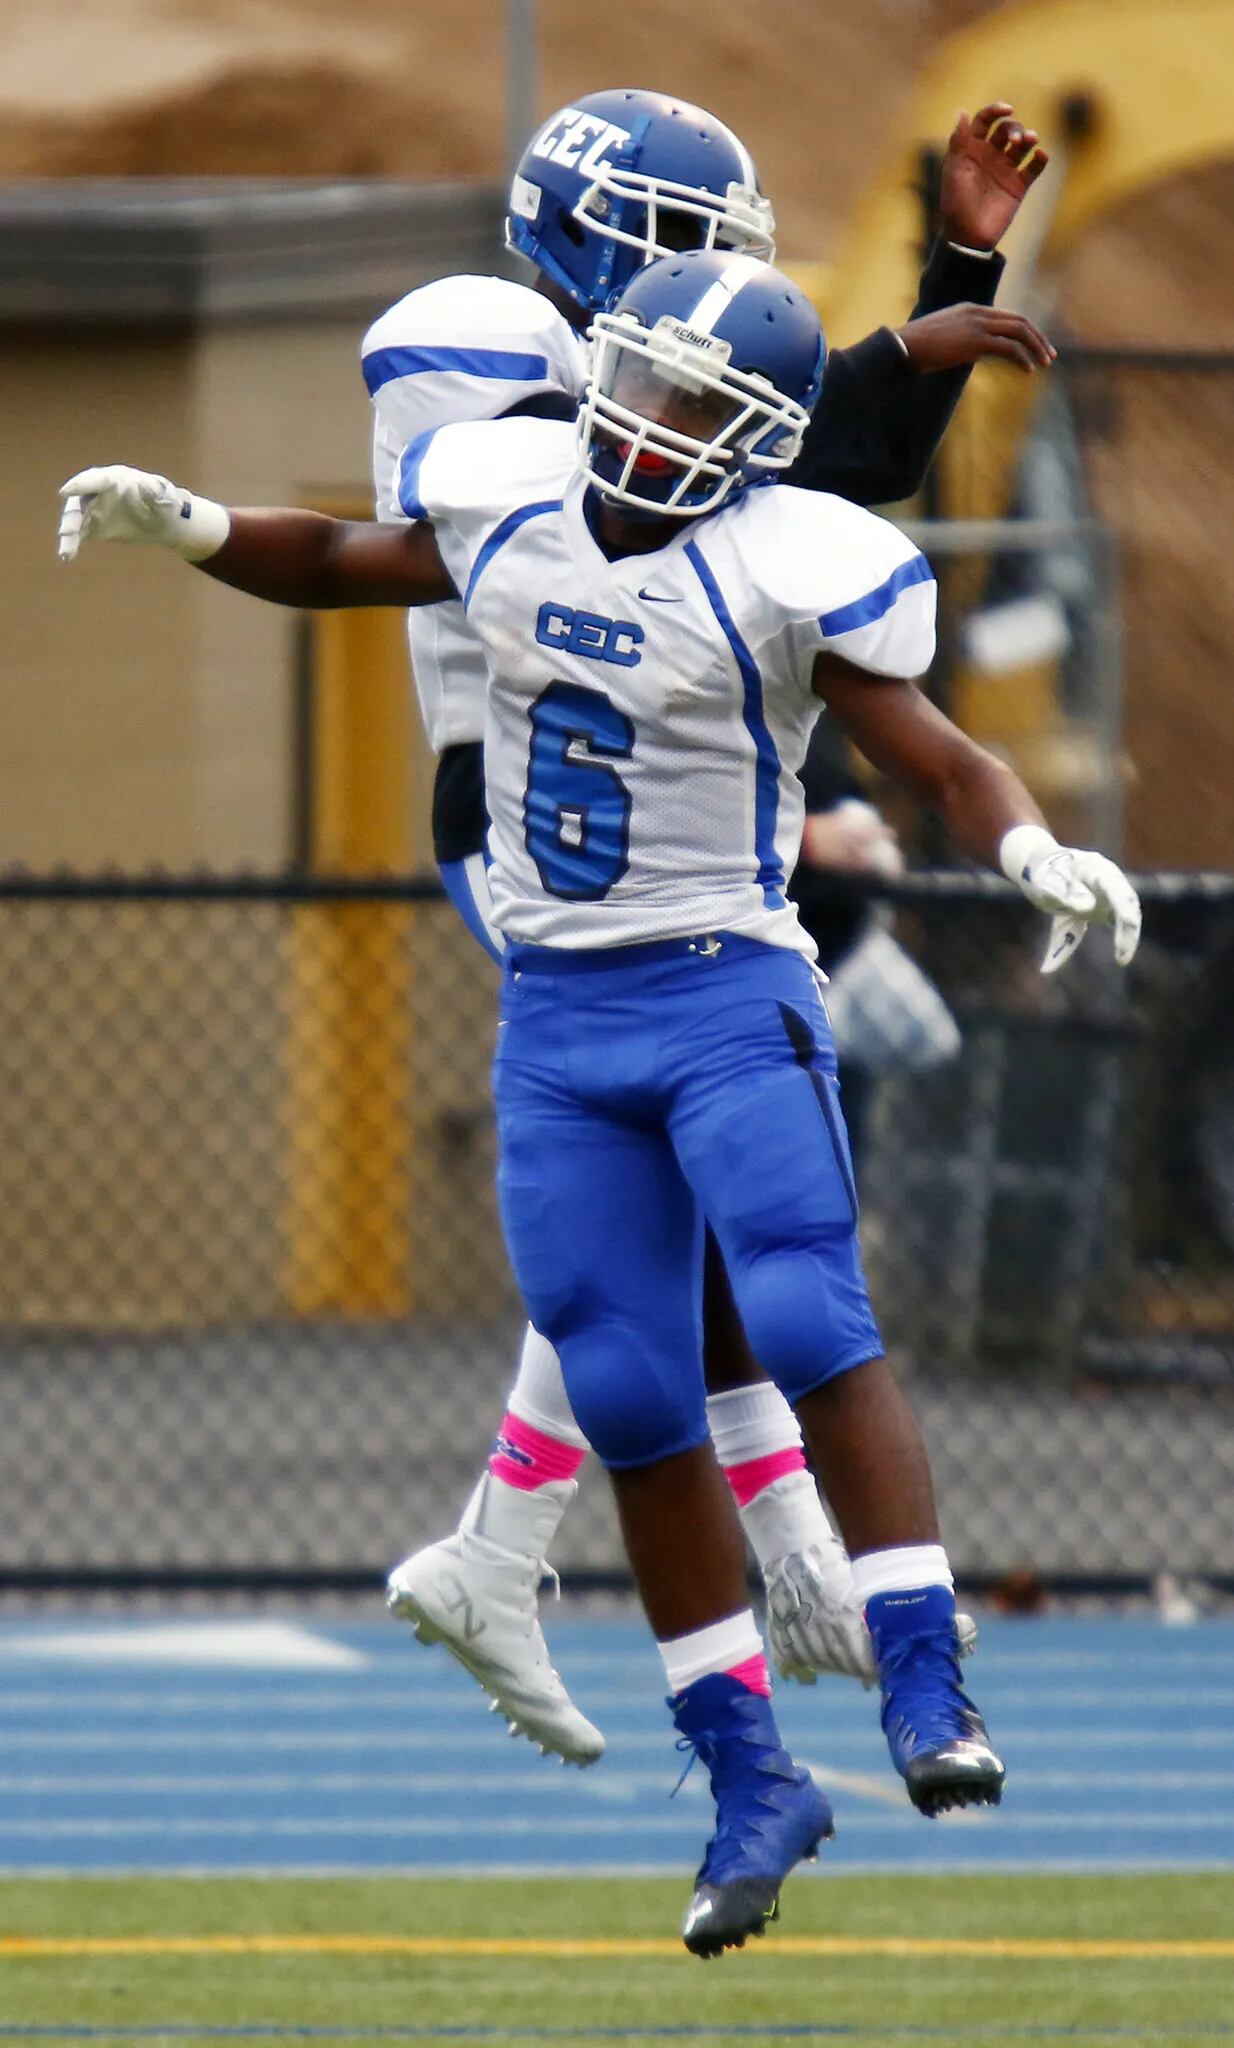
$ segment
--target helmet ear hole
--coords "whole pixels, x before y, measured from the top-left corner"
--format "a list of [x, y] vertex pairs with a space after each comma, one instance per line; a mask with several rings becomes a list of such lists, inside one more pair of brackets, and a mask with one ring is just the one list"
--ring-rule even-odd
[[657, 221], [656, 233], [659, 244], [674, 253], [682, 253], [701, 248], [706, 244], [707, 224], [705, 220], [666, 207], [661, 213]]
[[559, 230], [571, 244], [577, 248], [585, 247], [587, 239], [585, 231], [579, 222], [568, 211], [560, 210], [558, 217]]

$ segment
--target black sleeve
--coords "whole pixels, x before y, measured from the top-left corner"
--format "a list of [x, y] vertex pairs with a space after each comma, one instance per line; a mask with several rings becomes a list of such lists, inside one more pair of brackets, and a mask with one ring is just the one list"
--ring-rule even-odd
[[516, 402], [505, 410], [499, 417], [531, 417], [562, 421], [569, 421], [576, 418], [579, 410], [579, 400], [560, 392], [552, 391], [533, 395]]
[[[868, 903], [862, 890], [853, 887], [852, 878], [801, 862], [791, 880], [790, 893], [802, 913], [802, 921], [818, 947], [823, 971], [830, 972], [856, 943], [869, 917]], [[865, 793], [853, 773], [847, 744], [836, 722], [824, 714], [817, 719], [799, 777], [804, 788], [807, 812], [830, 811], [848, 797], [865, 798]]]
[[[786, 479], [798, 487], [831, 492], [863, 505], [889, 504], [914, 495], [920, 488], [969, 378], [969, 367], [924, 375], [915, 371], [890, 328], [884, 328], [850, 348], [830, 352], [820, 395], [801, 453]], [[987, 259], [962, 253], [940, 239], [936, 242], [920, 281], [913, 319], [960, 302], [993, 304], [1004, 265], [998, 253]]]
[[461, 860], [484, 849], [488, 827], [482, 743], [470, 742], [448, 746], [441, 754], [436, 769], [432, 808], [432, 833], [435, 857], [440, 865]]

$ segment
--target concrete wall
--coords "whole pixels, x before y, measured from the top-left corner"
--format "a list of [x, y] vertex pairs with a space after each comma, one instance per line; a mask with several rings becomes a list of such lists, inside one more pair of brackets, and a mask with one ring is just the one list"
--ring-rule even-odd
[[73, 470], [97, 461], [129, 460], [235, 502], [293, 502], [326, 491], [366, 492], [369, 409], [356, 365], [357, 324], [342, 322], [237, 326], [151, 337], [125, 330], [8, 336], [0, 340], [0, 592], [6, 629], [0, 664], [0, 865], [147, 866], [279, 869], [289, 859], [295, 618], [224, 590], [154, 551], [87, 550], [70, 571], [57, 562], [53, 542], [57, 485]]
[[55, 554], [56, 488], [68, 473], [88, 463], [121, 458], [160, 463], [183, 474], [195, 453], [189, 404], [191, 364], [187, 345], [126, 335], [27, 335], [0, 341], [0, 597], [5, 625], [0, 667], [0, 864], [94, 866], [115, 860], [131, 865], [190, 859], [195, 840], [195, 701], [200, 679], [194, 617], [196, 595], [176, 566], [141, 553], [86, 561], [69, 573]]

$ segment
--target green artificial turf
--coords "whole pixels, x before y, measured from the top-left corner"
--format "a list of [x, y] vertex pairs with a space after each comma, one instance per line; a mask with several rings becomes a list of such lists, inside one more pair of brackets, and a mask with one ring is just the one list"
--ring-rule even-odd
[[687, 1888], [659, 1879], [73, 1879], [0, 1882], [0, 2040], [73, 2038], [122, 2043], [139, 2027], [149, 2048], [185, 2040], [221, 2044], [233, 2028], [272, 2029], [253, 2038], [274, 2045], [327, 2037], [338, 2048], [391, 2028], [411, 2039], [487, 2039], [520, 2048], [535, 2042], [660, 2041], [682, 2048], [725, 2048], [725, 2042], [807, 2038], [774, 2030], [802, 2028], [861, 2047], [914, 2038], [1005, 2044], [1035, 2040], [1165, 2042], [1181, 2048], [1234, 2036], [1234, 1957], [801, 1956], [778, 1946], [777, 1936], [803, 1936], [1234, 1942], [1234, 1873], [1154, 1876], [800, 1877], [786, 1888], [782, 1926], [743, 1953], [705, 1966], [686, 1955], [557, 1957], [285, 1954], [109, 1956], [3, 1954], [2, 1939], [275, 1935], [612, 1939], [675, 1936]]

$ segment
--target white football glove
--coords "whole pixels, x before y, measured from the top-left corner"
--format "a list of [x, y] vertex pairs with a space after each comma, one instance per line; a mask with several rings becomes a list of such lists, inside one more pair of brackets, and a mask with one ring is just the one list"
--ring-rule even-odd
[[[763, 1572], [767, 1591], [767, 1628], [773, 1661], [780, 1677], [812, 1686], [821, 1673], [855, 1678], [867, 1689], [878, 1683], [878, 1673], [871, 1640], [862, 1609], [853, 1590], [851, 1565], [837, 1539], [834, 1551], [816, 1546], [777, 1560]], [[956, 1613], [956, 1634], [958, 1654], [969, 1657], [976, 1648], [977, 1628], [971, 1615]]]
[[165, 546], [192, 563], [206, 560], [222, 547], [230, 530], [230, 515], [224, 506], [191, 494], [162, 476], [117, 464], [84, 469], [61, 486], [62, 507], [58, 536], [58, 558], [67, 563], [74, 561], [85, 539]]
[[1041, 826], [1026, 824], [1012, 828], [1002, 839], [999, 851], [1000, 866], [1036, 907], [1054, 915], [1041, 973], [1054, 974], [1080, 946], [1090, 924], [1103, 922], [1113, 925], [1114, 956], [1119, 966], [1127, 966], [1138, 948], [1141, 928], [1141, 907], [1134, 887], [1116, 864], [1099, 853], [1062, 847]]

